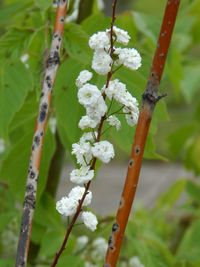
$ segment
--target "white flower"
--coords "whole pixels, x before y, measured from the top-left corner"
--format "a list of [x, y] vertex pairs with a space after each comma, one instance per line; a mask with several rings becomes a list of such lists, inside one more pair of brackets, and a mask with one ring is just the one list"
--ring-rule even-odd
[[29, 57], [29, 55], [27, 54], [23, 54], [20, 59], [22, 63], [26, 63], [28, 61]]
[[0, 154], [4, 153], [5, 149], [5, 143], [4, 139], [0, 138]]
[[94, 250], [92, 251], [92, 255], [93, 259], [97, 259], [99, 260], [104, 258], [107, 250], [108, 245], [106, 240], [104, 238], [100, 237], [96, 239], [95, 239], [92, 244], [92, 246]]
[[121, 123], [119, 119], [114, 115], [110, 116], [107, 118], [108, 125], [109, 124], [111, 126], [117, 127], [116, 128], [118, 131], [121, 127]]
[[89, 42], [89, 44], [90, 48], [94, 50], [101, 49], [101, 50], [108, 49], [110, 44], [110, 40], [106, 32], [99, 32], [94, 34], [90, 37]]
[[95, 106], [92, 106], [86, 107], [86, 112], [88, 116], [94, 120], [99, 123], [101, 119], [101, 117], [103, 117], [107, 111], [107, 107], [105, 102], [102, 96], [100, 96]]
[[102, 49], [100, 50], [96, 50], [94, 53], [93, 59], [92, 62], [92, 67], [97, 73], [101, 75], [105, 75], [109, 72], [111, 71], [112, 60], [109, 54], [107, 53]]
[[81, 143], [76, 143], [72, 144], [72, 155], [75, 155], [77, 160], [77, 163], [81, 165], [88, 165], [90, 162], [92, 158], [91, 146], [89, 142], [83, 142], [80, 144]]
[[80, 143], [84, 143], [88, 141], [90, 142], [94, 142], [97, 137], [97, 132], [88, 132], [84, 133], [80, 139]]
[[114, 158], [114, 154], [115, 156], [113, 145], [107, 141], [102, 141], [95, 143], [92, 149], [93, 156], [97, 158], [102, 161], [102, 162], [107, 163], [113, 158]]
[[70, 177], [71, 182], [78, 184], [82, 184], [86, 183], [91, 180], [93, 179], [94, 175], [94, 170], [90, 170], [90, 167], [88, 166], [83, 166], [79, 169], [76, 169], [71, 172]]
[[24, 62], [25, 67], [28, 69], [29, 68], [29, 64], [25, 62], [27, 62], [29, 58], [29, 55], [27, 54], [23, 54], [20, 59], [23, 64]]
[[[73, 188], [72, 189], [69, 194], [69, 198], [74, 200], [78, 202], [79, 201], [81, 200], [85, 191], [85, 188], [83, 187], [77, 186]], [[88, 191], [83, 203], [83, 206], [87, 206], [90, 205], [92, 198], [92, 192], [90, 191]]]
[[76, 249], [79, 250], [83, 249], [87, 244], [89, 240], [90, 239], [86, 236], [81, 236], [77, 238], [76, 243]]
[[79, 89], [80, 88], [86, 83], [92, 79], [93, 75], [92, 73], [87, 70], [82, 70], [84, 71], [81, 71], [77, 79], [76, 80], [76, 85]]
[[126, 92], [126, 85], [122, 83], [117, 79], [111, 81], [110, 82], [107, 88], [104, 86], [102, 89], [103, 93], [104, 91], [106, 95], [110, 100], [113, 98], [118, 101], [120, 102], [120, 101], [124, 96], [124, 95]]
[[132, 267], [145, 267], [141, 262], [139, 258], [135, 256], [133, 257], [129, 260], [129, 266]]
[[[114, 25], [113, 30], [116, 36], [117, 42], [123, 44], [123, 45], [127, 45], [129, 41], [131, 38], [128, 33], [128, 32], [121, 29], [115, 26]], [[108, 29], [107, 32], [108, 33], [110, 34], [110, 29]]]
[[61, 214], [65, 216], [70, 216], [75, 214], [77, 209], [78, 203], [75, 199], [72, 199], [67, 197], [63, 197], [63, 198], [60, 199], [62, 200], [57, 201], [56, 206], [57, 211]]
[[55, 134], [56, 130], [57, 122], [56, 118], [52, 117], [49, 119], [49, 126], [52, 134]]
[[98, 120], [95, 120], [95, 118], [92, 118], [87, 115], [83, 116], [82, 116], [81, 120], [80, 120], [78, 125], [80, 129], [84, 130], [85, 129], [90, 128], [95, 129], [99, 122], [99, 118]]
[[131, 111], [127, 108], [125, 107], [123, 110], [124, 113], [129, 113], [125, 115], [127, 122], [128, 125], [133, 126], [137, 124], [139, 115], [139, 111], [138, 107], [137, 110]]
[[91, 212], [83, 212], [81, 217], [82, 217], [83, 222], [87, 228], [91, 230], [91, 231], [95, 231], [97, 227], [98, 222], [96, 216]]
[[116, 48], [114, 53], [117, 55], [118, 55], [119, 59], [117, 61], [117, 65], [121, 65], [122, 64], [128, 68], [132, 70], [137, 70], [141, 65], [141, 57], [137, 50], [133, 48]]
[[100, 96], [101, 98], [101, 93], [97, 86], [90, 84], [86, 84], [78, 90], [78, 97], [79, 103], [86, 107], [89, 106], [95, 106], [99, 98]]
[[139, 104], [136, 98], [131, 95], [127, 90], [126, 92], [120, 100], [119, 98], [119, 102], [132, 111], [133, 111], [137, 112], [138, 110], [138, 106]]

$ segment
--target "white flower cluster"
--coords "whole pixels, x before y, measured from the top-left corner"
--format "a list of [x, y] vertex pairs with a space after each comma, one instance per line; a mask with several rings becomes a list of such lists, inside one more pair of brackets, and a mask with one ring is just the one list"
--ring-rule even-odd
[[[111, 127], [115, 127], [118, 131], [121, 127], [121, 123], [117, 116], [117, 112], [110, 112], [114, 99], [120, 105], [120, 109], [125, 115], [128, 124], [132, 126], [137, 123], [139, 110], [137, 100], [128, 92], [125, 84], [121, 83], [118, 79], [112, 80], [108, 80], [101, 90], [96, 85], [89, 83], [94, 76], [89, 70], [82, 70], [76, 80], [76, 85], [78, 89], [78, 102], [85, 108], [86, 114], [80, 120], [78, 126], [83, 130], [88, 130], [82, 136], [78, 142], [72, 145], [72, 153], [76, 158], [78, 167], [71, 172], [70, 177], [71, 182], [75, 183], [77, 186], [73, 188], [69, 194], [56, 203], [56, 208], [59, 213], [65, 216], [73, 216], [77, 211], [81, 211], [81, 219], [87, 228], [93, 231], [96, 229], [98, 222], [96, 217], [93, 213], [80, 209], [80, 200], [84, 201], [82, 206], [87, 206], [91, 203], [92, 193], [86, 189], [89, 182], [93, 179], [95, 174], [92, 164], [96, 158], [104, 163], [109, 163], [111, 159], [115, 156], [113, 145], [109, 142], [105, 140], [100, 140], [102, 133], [99, 129], [102, 129], [104, 120]], [[114, 26], [113, 31], [108, 30], [94, 34], [89, 40], [89, 45], [94, 51], [94, 55], [92, 63], [92, 67], [99, 75], [108, 75], [112, 76], [112, 72], [121, 64], [133, 70], [139, 69], [141, 63], [141, 58], [139, 54], [135, 49], [125, 48], [117, 48], [111, 49], [111, 33], [112, 31], [113, 44], [120, 43], [123, 45], [127, 45], [130, 39], [129, 34], [125, 31]], [[106, 102], [106, 96], [110, 104], [108, 109]]]
[[[91, 36], [89, 40], [89, 44], [90, 48], [94, 50], [94, 54], [92, 63], [92, 67], [99, 75], [105, 75], [112, 70], [113, 65], [117, 66], [122, 65], [132, 70], [137, 70], [141, 65], [141, 57], [137, 50], [133, 48], [128, 48], [114, 47], [114, 54], [117, 58], [114, 60], [110, 55], [110, 51], [111, 31], [110, 29], [105, 31], [99, 32]], [[129, 44], [130, 37], [127, 31], [125, 31], [114, 26], [113, 29], [113, 33], [114, 37], [113, 42], [125, 45]]]

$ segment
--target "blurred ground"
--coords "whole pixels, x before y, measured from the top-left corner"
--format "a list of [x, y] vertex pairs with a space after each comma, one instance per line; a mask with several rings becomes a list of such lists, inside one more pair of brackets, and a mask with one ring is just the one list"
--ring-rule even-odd
[[[192, 178], [192, 174], [183, 169], [182, 165], [176, 164], [167, 163], [151, 162], [145, 162], [142, 169], [136, 196], [136, 200], [135, 205], [142, 204], [146, 207], [152, 207], [160, 193], [165, 191], [172, 183], [178, 179], [183, 178]], [[94, 209], [96, 214], [105, 215], [115, 214], [120, 198], [123, 186], [123, 182], [126, 176], [127, 164], [125, 163], [119, 163], [114, 162], [103, 166], [99, 172], [97, 178], [93, 182], [91, 188], [93, 194], [92, 209]], [[69, 180], [69, 174], [74, 166], [66, 166], [62, 173], [62, 177], [58, 192], [58, 199], [63, 196], [66, 195], [73, 186], [73, 185]]]

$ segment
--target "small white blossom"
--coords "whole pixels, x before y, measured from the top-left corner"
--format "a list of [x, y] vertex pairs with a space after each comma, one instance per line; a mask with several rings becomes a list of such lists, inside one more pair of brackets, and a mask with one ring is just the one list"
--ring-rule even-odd
[[55, 134], [56, 132], [57, 121], [56, 118], [52, 117], [49, 119], [49, 126], [52, 134]]
[[115, 156], [113, 145], [107, 141], [102, 141], [95, 143], [92, 149], [93, 156], [97, 158], [102, 161], [102, 162], [107, 163], [113, 158], [114, 158], [114, 154]]
[[80, 139], [80, 143], [84, 143], [88, 141], [93, 143], [97, 137], [97, 132], [87, 132], [85, 133], [84, 133]]
[[118, 55], [119, 59], [117, 61], [117, 65], [121, 65], [122, 64], [128, 68], [132, 70], [137, 70], [140, 66], [141, 68], [141, 57], [139, 53], [136, 49], [132, 48], [116, 48], [114, 53], [117, 55]]
[[4, 153], [5, 149], [5, 143], [4, 139], [0, 138], [0, 154]]
[[132, 111], [133, 111], [137, 112], [138, 110], [139, 103], [138, 102], [136, 98], [131, 95], [127, 90], [126, 93], [123, 94], [123, 97], [118, 100], [119, 102]]
[[57, 201], [56, 206], [57, 211], [61, 214], [65, 216], [69, 216], [74, 215], [77, 209], [78, 203], [75, 199], [72, 199], [67, 197], [63, 197], [63, 198], [60, 199], [62, 200]]
[[107, 241], [104, 238], [100, 237], [96, 239], [95, 239], [92, 244], [92, 246], [94, 250], [92, 251], [92, 255], [93, 259], [97, 259], [100, 260], [104, 258], [105, 257], [108, 245]]
[[131, 111], [127, 108], [125, 107], [123, 110], [124, 113], [129, 113], [125, 115], [128, 125], [133, 126], [137, 124], [139, 115], [139, 111], [138, 107], [137, 110]]
[[28, 61], [29, 57], [29, 55], [27, 54], [23, 54], [20, 59], [22, 63], [26, 63]]
[[80, 144], [81, 143], [76, 143], [72, 144], [72, 155], [75, 155], [77, 160], [77, 163], [81, 165], [88, 165], [90, 162], [92, 158], [91, 146], [89, 142], [83, 142]]
[[102, 49], [100, 50], [96, 50], [94, 53], [93, 59], [92, 62], [92, 69], [94, 69], [97, 73], [101, 75], [105, 75], [109, 72], [111, 71], [112, 60], [109, 54], [107, 53]]
[[84, 235], [85, 236], [81, 236], [77, 238], [76, 243], [76, 249], [79, 250], [83, 249], [87, 244], [89, 240], [89, 238], [88, 237]]
[[114, 115], [110, 116], [107, 118], [107, 121], [109, 125], [115, 127], [118, 131], [121, 127], [121, 123], [119, 119]]
[[[69, 194], [69, 198], [74, 200], [78, 202], [79, 201], [81, 200], [85, 191], [85, 188], [83, 187], [77, 186], [73, 188], [72, 189]], [[83, 203], [83, 206], [87, 206], [90, 205], [92, 198], [92, 192], [90, 191], [88, 191]]]
[[24, 62], [25, 67], [28, 69], [29, 68], [29, 64], [25, 62], [27, 62], [29, 58], [29, 55], [27, 54], [23, 54], [20, 59], [23, 64]]
[[87, 70], [82, 70], [84, 71], [81, 71], [77, 79], [76, 80], [76, 85], [79, 89], [80, 88], [86, 83], [92, 79], [93, 75], [92, 73]]
[[98, 100], [101, 96], [101, 92], [100, 91], [97, 87], [97, 86], [90, 84], [86, 83], [83, 87], [81, 87], [78, 92], [78, 97], [79, 103], [86, 107], [89, 106], [95, 106], [98, 101]]
[[97, 122], [98, 123], [99, 123], [101, 119], [105, 114], [107, 111], [107, 106], [102, 96], [100, 96], [95, 106], [92, 106], [86, 107], [86, 111], [87, 115]]
[[92, 118], [87, 115], [84, 116], [82, 116], [81, 120], [80, 120], [78, 125], [80, 129], [84, 130], [85, 129], [90, 128], [95, 129], [99, 122], [99, 118], [97, 121], [95, 118]]
[[83, 166], [79, 169], [76, 169], [71, 172], [70, 177], [71, 182], [78, 184], [83, 184], [88, 182], [93, 179], [94, 175], [94, 170], [90, 170], [90, 167], [88, 166]]
[[82, 217], [83, 222], [87, 228], [91, 230], [91, 231], [95, 231], [97, 227], [98, 222], [96, 216], [91, 212], [83, 212], [81, 217]]
[[129, 266], [132, 267], [145, 267], [141, 262], [139, 258], [136, 256], [132, 257], [129, 261]]
[[117, 101], [121, 103], [124, 98], [125, 95], [127, 91], [126, 89], [126, 85], [121, 82], [117, 79], [116, 79], [112, 81], [111, 80], [107, 88], [104, 86], [102, 90], [110, 100], [113, 98]]
[[[116, 41], [119, 43], [124, 44], [122, 45], [127, 45], [129, 41], [131, 38], [128, 33], [128, 32], [121, 29], [115, 26], [114, 25], [113, 30], [116, 36]], [[110, 29], [106, 31], [109, 33], [110, 35]]]
[[108, 49], [110, 44], [110, 40], [107, 34], [108, 33], [101, 31], [103, 32], [99, 32], [92, 35], [89, 40], [89, 45], [91, 49], [96, 50], [101, 50]]

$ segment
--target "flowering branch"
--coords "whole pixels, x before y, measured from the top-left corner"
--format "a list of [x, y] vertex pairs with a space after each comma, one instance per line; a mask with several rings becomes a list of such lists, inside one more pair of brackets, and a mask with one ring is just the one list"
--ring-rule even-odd
[[115, 267], [117, 263], [124, 234], [135, 195], [136, 191], [143, 157], [144, 149], [153, 113], [156, 104], [164, 95], [158, 96], [158, 88], [162, 75], [173, 30], [175, 23], [180, 2], [179, 0], [170, 0], [172, 1], [167, 1], [167, 3], [157, 46], [145, 92], [142, 97], [143, 102], [136, 130], [134, 141], [132, 148], [131, 157], [129, 162], [127, 175], [118, 210], [115, 223], [113, 225], [112, 230], [112, 234], [109, 240], [107, 253], [105, 267]]
[[38, 116], [33, 139], [32, 148], [28, 173], [26, 189], [24, 202], [24, 206], [22, 218], [21, 229], [19, 238], [18, 245], [16, 260], [16, 267], [24, 267], [27, 265], [27, 261], [30, 239], [31, 233], [32, 223], [36, 200], [37, 185], [41, 160], [42, 148], [47, 120], [53, 86], [55, 79], [59, 63], [61, 43], [64, 29], [64, 22], [66, 14], [68, 0], [59, 0], [58, 3], [56, 18], [54, 28], [53, 39], [51, 45], [50, 53], [48, 58], [47, 63], [43, 84]]
[[[59, 259], [65, 248], [71, 232], [79, 216], [82, 211], [82, 207], [87, 196], [88, 195], [91, 182], [91, 180], [84, 184], [85, 189], [82, 197], [78, 201], [78, 206], [74, 215], [71, 220], [71, 221], [67, 227], [66, 233], [62, 244], [59, 250], [55, 255], [54, 259], [51, 265], [51, 267], [55, 267], [56, 266]], [[115, 20], [115, 16], [117, 0], [114, 0], [113, 7], [112, 19], [110, 31], [110, 57], [112, 58], [114, 52], [113, 41], [113, 35], [114, 37], [113, 28]], [[102, 117], [99, 124], [97, 132], [97, 135], [95, 139], [96, 142], [99, 142], [102, 134], [103, 125], [105, 120], [106, 120], [106, 116], [102, 116]], [[94, 172], [96, 164], [97, 160], [97, 157], [93, 157], [89, 170]], [[107, 75], [106, 84], [106, 89], [109, 85], [110, 81], [112, 77], [112, 71], [109, 71]], [[106, 96], [104, 92], [102, 94], [104, 101], [106, 97]]]

